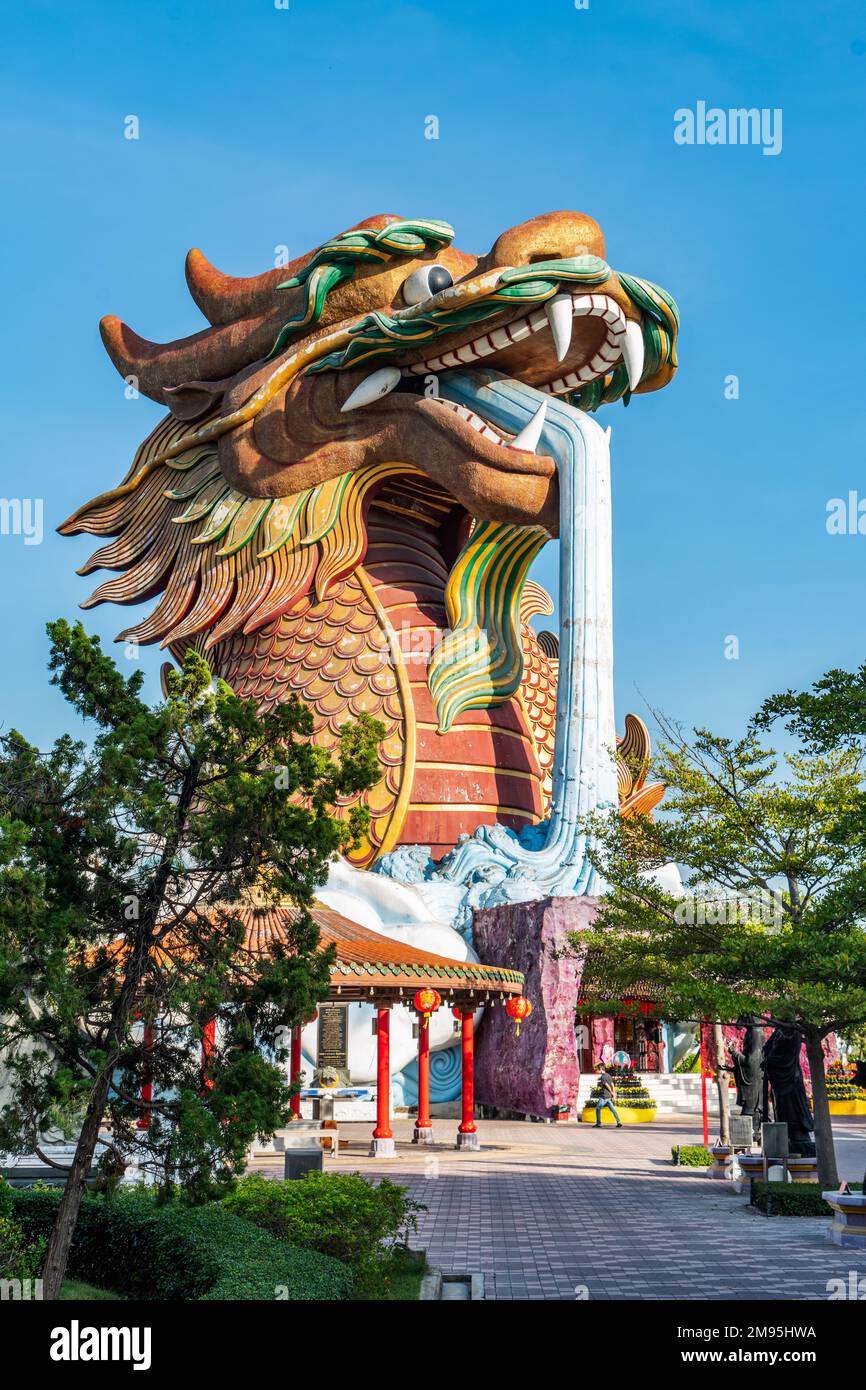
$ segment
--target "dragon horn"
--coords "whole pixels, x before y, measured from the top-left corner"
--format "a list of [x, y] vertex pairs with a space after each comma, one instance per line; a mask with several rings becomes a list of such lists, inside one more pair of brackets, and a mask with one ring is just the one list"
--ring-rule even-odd
[[188, 337], [163, 344], [151, 342], [141, 337], [114, 315], [107, 315], [100, 321], [100, 332], [107, 351], [118, 372], [125, 378], [134, 378], [137, 389], [160, 403], [171, 404], [171, 398], [165, 394], [166, 389], [191, 381], [221, 381], [232, 376], [267, 355], [285, 318], [303, 302], [302, 290], [284, 291], [286, 297], [268, 313], [229, 324], [203, 330]]
[[[311, 251], [291, 261], [256, 276], [244, 277], [229, 276], [216, 269], [197, 248], [192, 248], [186, 258], [186, 279], [193, 300], [211, 324], [221, 325], [270, 310], [278, 300], [285, 307], [285, 291], [277, 292], [277, 287], [302, 271], [316, 253]], [[363, 220], [347, 230], [351, 232], [380, 229], [398, 220], [395, 215], [379, 214]]]
[[185, 270], [188, 288], [195, 303], [211, 324], [217, 326], [227, 324], [273, 307], [277, 299], [277, 286], [297, 274], [309, 259], [307, 255], [256, 276], [234, 277], [218, 271], [196, 247], [187, 254]]

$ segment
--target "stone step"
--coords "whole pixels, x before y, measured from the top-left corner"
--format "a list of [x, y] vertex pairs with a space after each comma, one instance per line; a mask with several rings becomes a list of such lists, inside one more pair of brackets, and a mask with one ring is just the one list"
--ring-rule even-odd
[[[700, 1114], [702, 1110], [701, 1076], [693, 1074], [638, 1073], [641, 1081], [657, 1104], [658, 1116]], [[596, 1079], [593, 1074], [581, 1074], [577, 1095], [577, 1104], [580, 1109], [586, 1104]], [[707, 1101], [709, 1114], [718, 1115], [718, 1101], [715, 1083], [707, 1082]]]

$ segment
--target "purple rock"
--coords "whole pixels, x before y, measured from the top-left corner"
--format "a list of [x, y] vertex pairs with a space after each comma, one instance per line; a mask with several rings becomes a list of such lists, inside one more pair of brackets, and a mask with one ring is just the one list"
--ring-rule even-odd
[[478, 910], [473, 917], [474, 944], [482, 961], [519, 970], [525, 975], [524, 993], [533, 1005], [533, 1013], [521, 1026], [519, 1038], [514, 1024], [500, 1004], [486, 1010], [476, 1044], [475, 1091], [477, 1102], [545, 1117], [556, 1107], [574, 1107], [580, 1071], [575, 1028], [582, 964], [569, 945], [569, 934], [589, 927], [597, 912], [597, 899], [560, 897]]

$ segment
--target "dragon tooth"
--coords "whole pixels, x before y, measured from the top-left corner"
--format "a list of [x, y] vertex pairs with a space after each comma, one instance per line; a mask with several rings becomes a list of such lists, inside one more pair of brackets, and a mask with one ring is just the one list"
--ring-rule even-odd
[[567, 354], [571, 340], [573, 315], [571, 294], [566, 293], [559, 293], [545, 303], [544, 308], [550, 325], [557, 361], [561, 362]]
[[342, 405], [341, 414], [366, 405], [385, 396], [394, 389], [401, 379], [401, 372], [397, 367], [387, 366], [374, 371], [359, 384]]
[[534, 453], [540, 438], [547, 410], [547, 402], [543, 401], [529, 422], [511, 442], [510, 448], [519, 449]]
[[634, 390], [640, 381], [644, 370], [645, 352], [643, 334], [641, 325], [635, 321], [629, 320], [626, 325], [625, 333], [622, 346], [622, 355], [627, 371], [630, 390]]

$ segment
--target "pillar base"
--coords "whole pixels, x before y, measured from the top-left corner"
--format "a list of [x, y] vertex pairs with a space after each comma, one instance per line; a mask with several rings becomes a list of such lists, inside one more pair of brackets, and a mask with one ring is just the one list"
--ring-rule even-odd
[[476, 1151], [480, 1150], [480, 1143], [477, 1131], [469, 1132], [458, 1131], [457, 1136], [456, 1148], [459, 1150]]
[[371, 1142], [369, 1156], [374, 1157], [393, 1157], [396, 1155], [395, 1142], [394, 1137], [380, 1138], [374, 1137]]
[[416, 1126], [413, 1133], [412, 1140], [412, 1144], [428, 1145], [433, 1144], [434, 1140], [432, 1127], [418, 1127]]

